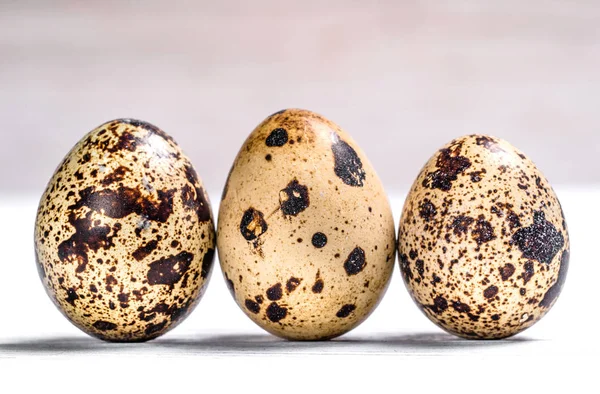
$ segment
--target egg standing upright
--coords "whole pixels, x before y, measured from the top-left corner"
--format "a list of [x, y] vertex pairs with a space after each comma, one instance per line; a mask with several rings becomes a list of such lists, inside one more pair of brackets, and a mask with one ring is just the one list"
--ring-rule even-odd
[[103, 124], [82, 138], [68, 154], [55, 172], [41, 199], [35, 225], [35, 248], [38, 270], [47, 292], [56, 305], [71, 322], [90, 335], [109, 341], [143, 341], [155, 338], [176, 326], [192, 311], [199, 301], [208, 282], [214, 257], [215, 235], [210, 204], [201, 182], [189, 160], [170, 136], [151, 124], [133, 119], [120, 119]]
[[401, 271], [406, 285], [414, 301], [433, 322], [451, 333], [468, 338], [497, 339], [517, 334], [540, 320], [554, 304], [563, 286], [568, 269], [570, 241], [561, 205], [548, 182], [532, 161], [506, 141], [485, 135], [471, 135], [454, 140], [441, 149], [428, 161], [415, 181], [405, 203], [400, 223], [398, 245]]
[[395, 229], [387, 196], [371, 165], [353, 140], [334, 123], [310, 111], [289, 108], [269, 116], [250, 135], [237, 155], [223, 192], [218, 224], [218, 248], [221, 265], [228, 285], [238, 305], [253, 321], [272, 334], [295, 340], [316, 340], [332, 338], [341, 335], [357, 326], [372, 312], [385, 292], [393, 269], [395, 252]]

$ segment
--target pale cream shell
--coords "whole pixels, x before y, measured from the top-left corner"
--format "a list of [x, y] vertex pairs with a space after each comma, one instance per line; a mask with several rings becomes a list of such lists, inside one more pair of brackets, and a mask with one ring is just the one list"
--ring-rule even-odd
[[[219, 213], [218, 232], [218, 247], [221, 267], [238, 305], [258, 325], [271, 333], [288, 339], [307, 340], [327, 339], [344, 334], [358, 325], [373, 311], [386, 290], [395, 261], [395, 230], [390, 206], [383, 187], [368, 160], [352, 139], [335, 124], [310, 111], [291, 109], [271, 115], [251, 133], [235, 160], [226, 185]], [[344, 168], [339, 159], [337, 171], [332, 145], [341, 142], [350, 168]], [[324, 233], [328, 240], [323, 248], [313, 245], [312, 240], [316, 233]], [[245, 227], [244, 216], [252, 207], [252, 223]], [[362, 254], [357, 248], [363, 249], [365, 263], [360, 271], [353, 263], [360, 265]], [[297, 204], [288, 207], [285, 202], [292, 198]], [[307, 195], [308, 207], [300, 196], [305, 191]], [[247, 239], [242, 232], [243, 226], [249, 238], [258, 235], [255, 239]], [[356, 155], [363, 165], [357, 167]], [[346, 177], [344, 181], [335, 171]]]

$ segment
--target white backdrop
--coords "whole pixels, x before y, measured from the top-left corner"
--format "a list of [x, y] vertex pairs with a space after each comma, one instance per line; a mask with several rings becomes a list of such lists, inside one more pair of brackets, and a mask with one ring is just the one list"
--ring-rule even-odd
[[421, 167], [439, 146], [462, 134], [487, 133], [506, 138], [532, 158], [554, 185], [600, 183], [596, 158], [600, 152], [600, 119], [596, 111], [600, 96], [600, 2], [594, 0], [414, 1], [389, 1], [311, 0], [291, 2], [277, 0], [171, 1], [0, 1], [0, 191], [12, 194], [28, 191], [40, 194], [58, 162], [82, 135], [107, 120], [128, 116], [152, 122], [174, 136], [191, 158], [211, 193], [219, 193], [234, 157], [246, 136], [266, 115], [287, 107], [299, 107], [319, 112], [344, 127], [365, 151], [390, 192], [400, 192], [408, 187]]

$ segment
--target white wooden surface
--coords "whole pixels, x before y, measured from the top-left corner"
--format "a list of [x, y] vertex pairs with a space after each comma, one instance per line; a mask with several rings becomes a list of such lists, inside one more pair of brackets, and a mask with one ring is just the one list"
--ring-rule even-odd
[[[207, 293], [194, 313], [176, 329], [155, 341], [143, 344], [112, 344], [89, 338], [64, 319], [45, 294], [35, 268], [32, 236], [38, 196], [0, 199], [0, 247], [2, 251], [0, 279], [0, 381], [13, 392], [30, 388], [47, 392], [108, 392], [183, 390], [229, 392], [261, 392], [267, 391], [288, 392], [375, 392], [381, 390], [432, 392], [494, 392], [565, 389], [571, 392], [596, 387], [597, 358], [599, 353], [597, 305], [600, 268], [598, 261], [598, 228], [600, 212], [594, 205], [600, 201], [600, 189], [559, 189], [572, 240], [571, 262], [564, 290], [553, 310], [532, 328], [513, 338], [501, 341], [466, 341], [451, 336], [434, 327], [411, 302], [397, 270], [384, 300], [368, 320], [349, 334], [329, 342], [303, 343], [287, 342], [268, 335], [255, 325], [238, 309], [226, 288], [217, 263]], [[392, 200], [396, 222], [404, 199], [397, 195]]]

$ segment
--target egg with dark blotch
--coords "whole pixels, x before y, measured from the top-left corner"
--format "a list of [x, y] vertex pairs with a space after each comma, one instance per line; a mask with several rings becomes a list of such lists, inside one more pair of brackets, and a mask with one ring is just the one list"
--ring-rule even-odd
[[406, 200], [400, 222], [398, 248], [402, 277], [413, 299], [429, 319], [448, 332], [465, 338], [494, 339], [509, 337], [530, 327], [542, 318], [554, 304], [565, 282], [569, 261], [569, 236], [561, 205], [548, 182], [532, 161], [506, 141], [485, 135], [471, 135], [454, 140], [436, 153], [427, 163], [414, 183]]
[[69, 152], [52, 177], [40, 201], [35, 226], [35, 251], [39, 273], [48, 294], [58, 308], [73, 324], [90, 335], [109, 341], [146, 341], [160, 336], [180, 323], [197, 305], [208, 282], [214, 258], [215, 235], [210, 203], [193, 166], [172, 138], [153, 125], [133, 119], [119, 119], [102, 125], [88, 134]]
[[274, 335], [293, 340], [322, 340], [342, 335], [360, 324], [373, 311], [386, 290], [395, 261], [395, 230], [390, 206], [382, 184], [364, 154], [352, 139], [334, 123], [312, 112], [298, 109], [289, 109], [272, 114], [252, 132], [237, 155], [223, 192], [218, 225], [218, 247], [221, 266], [228, 285], [238, 305], [256, 324]]

